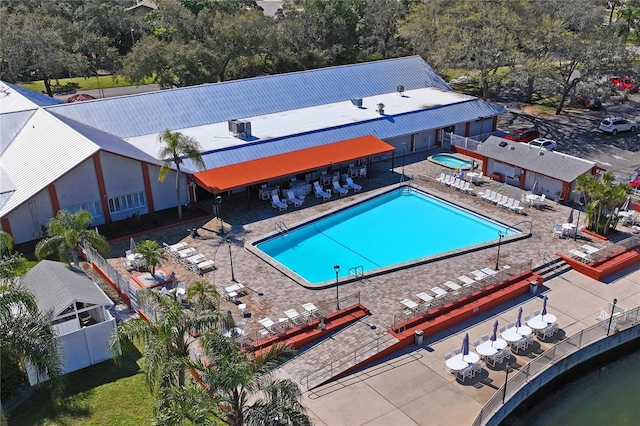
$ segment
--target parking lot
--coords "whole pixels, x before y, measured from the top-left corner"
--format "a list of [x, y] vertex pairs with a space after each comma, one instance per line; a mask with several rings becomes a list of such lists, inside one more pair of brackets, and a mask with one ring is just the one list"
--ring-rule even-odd
[[640, 134], [627, 132], [614, 135], [606, 134], [598, 130], [598, 125], [603, 118], [614, 116], [620, 116], [640, 122], [640, 94], [637, 93], [629, 96], [628, 100], [624, 102], [618, 97], [614, 97], [604, 103], [601, 110], [594, 110], [569, 108], [560, 115], [548, 114], [535, 114], [530, 106], [517, 102], [507, 102], [501, 103], [512, 112], [499, 117], [498, 128], [503, 129], [511, 129], [534, 126], [538, 127], [541, 137], [549, 138], [558, 142], [558, 151], [593, 161], [608, 171], [613, 172], [622, 183], [628, 181], [636, 169], [640, 167]]

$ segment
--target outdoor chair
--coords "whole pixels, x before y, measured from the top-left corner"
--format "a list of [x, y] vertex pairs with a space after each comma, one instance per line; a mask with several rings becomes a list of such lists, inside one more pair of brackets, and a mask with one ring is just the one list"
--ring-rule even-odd
[[487, 334], [484, 335], [483, 334], [481, 338], [482, 342], [484, 342], [488, 340], [489, 340], [489, 335]]
[[454, 355], [457, 355], [461, 353], [461, 349], [460, 348], [456, 348], [454, 351]]
[[446, 362], [448, 360], [452, 357], [451, 353], [446, 353], [444, 356], [445, 363], [443, 368], [444, 368], [445, 372], [446, 371], [450, 374], [454, 373], [452, 372], [454, 371], [447, 367]]

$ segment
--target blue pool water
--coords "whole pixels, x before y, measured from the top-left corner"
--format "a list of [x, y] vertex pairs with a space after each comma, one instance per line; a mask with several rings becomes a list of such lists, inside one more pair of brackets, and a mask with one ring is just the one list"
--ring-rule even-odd
[[361, 266], [365, 272], [419, 259], [470, 246], [497, 240], [499, 231], [508, 236], [519, 232], [502, 225], [413, 189], [401, 188], [296, 228], [285, 235], [276, 236], [269, 240], [257, 243], [256, 247], [312, 284], [324, 283], [335, 279], [334, 265], [341, 265], [339, 276], [344, 277], [349, 275], [349, 269]]
[[465, 170], [471, 169], [471, 164], [469, 161], [458, 158], [457, 157], [445, 154], [438, 154], [431, 157], [431, 160], [451, 168], [455, 168]]

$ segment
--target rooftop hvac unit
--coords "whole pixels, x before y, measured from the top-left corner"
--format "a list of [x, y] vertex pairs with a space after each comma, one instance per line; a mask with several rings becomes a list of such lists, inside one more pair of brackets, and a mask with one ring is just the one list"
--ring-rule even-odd
[[243, 121], [235, 119], [233, 120], [229, 120], [228, 123], [229, 131], [233, 136], [241, 138], [246, 138], [251, 136], [251, 123], [247, 121]]
[[359, 108], [362, 107], [363, 102], [362, 98], [353, 98], [355, 99], [351, 99], [352, 104], [357, 107]]
[[382, 115], [383, 113], [384, 115], [384, 109], [385, 105], [382, 103], [378, 103], [376, 109], [377, 112]]
[[404, 90], [405, 92], [405, 87], [402, 85], [398, 85], [397, 87], [397, 91], [401, 97], [402, 95], [403, 97]]

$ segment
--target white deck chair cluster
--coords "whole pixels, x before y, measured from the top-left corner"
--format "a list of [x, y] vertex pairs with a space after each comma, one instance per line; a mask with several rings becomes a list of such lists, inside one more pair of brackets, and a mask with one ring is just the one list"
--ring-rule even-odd
[[470, 182], [464, 180], [454, 176], [448, 175], [441, 173], [439, 177], [435, 180], [443, 185], [448, 186], [466, 193], [473, 193], [473, 189], [470, 186]]
[[499, 193], [495, 191], [487, 189], [483, 193], [477, 194], [485, 201], [490, 202], [500, 207], [520, 214], [524, 214], [524, 207], [521, 206], [521, 201], [516, 198], [510, 197], [504, 194]]

